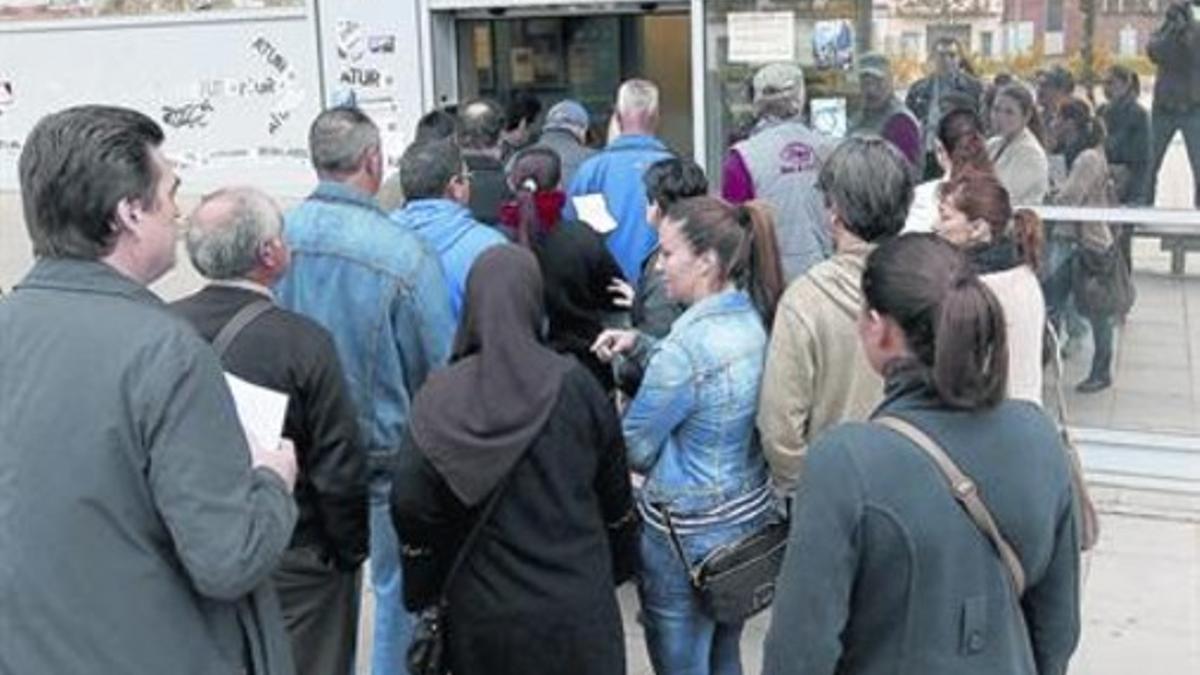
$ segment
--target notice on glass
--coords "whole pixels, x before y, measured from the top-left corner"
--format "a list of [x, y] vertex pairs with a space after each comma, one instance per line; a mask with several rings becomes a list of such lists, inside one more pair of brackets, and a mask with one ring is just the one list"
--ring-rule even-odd
[[847, 107], [845, 98], [815, 98], [810, 101], [812, 127], [819, 132], [834, 138], [844, 138], [847, 133]]
[[288, 395], [250, 383], [229, 373], [225, 373], [226, 380], [233, 398], [239, 419], [248, 438], [265, 448], [272, 449], [277, 448], [281, 442], [284, 423], [288, 402]]
[[782, 61], [789, 62], [795, 60], [796, 27], [793, 13], [788, 11], [780, 12], [732, 12], [727, 15], [728, 61], [732, 63], [758, 63]]

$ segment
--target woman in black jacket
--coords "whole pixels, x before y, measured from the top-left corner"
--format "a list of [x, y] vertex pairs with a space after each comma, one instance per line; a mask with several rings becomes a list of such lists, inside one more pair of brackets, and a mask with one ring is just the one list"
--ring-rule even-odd
[[573, 359], [554, 353], [538, 340], [542, 319], [541, 277], [532, 254], [509, 245], [490, 248], [476, 260], [468, 278], [465, 309], [449, 367], [433, 374], [414, 399], [409, 433], [394, 466], [392, 506], [404, 567], [405, 605], [417, 611], [437, 602], [449, 567], [488, 499], [499, 488], [496, 506], [447, 591], [448, 663], [454, 675], [554, 673], [617, 675], [625, 672], [623, 631], [613, 585], [631, 573], [621, 552], [636, 546], [636, 525], [620, 427], [612, 406], [594, 379]]
[[[805, 675], [911, 673], [926, 675], [1063, 675], [1079, 638], [1079, 538], [1068, 460], [1054, 425], [1034, 403], [1005, 399], [1007, 363], [1004, 317], [997, 301], [971, 270], [969, 261], [951, 245], [931, 235], [913, 234], [890, 240], [870, 255], [863, 277], [865, 307], [858, 327], [868, 362], [886, 378], [886, 397], [871, 422], [843, 424], [819, 439], [811, 449], [796, 496], [787, 554], [778, 584], [771, 626], [766, 640], [764, 673]], [[1011, 543], [1026, 577], [1021, 594], [993, 545], [958, 503], [941, 471], [913, 441], [878, 422], [881, 417], [897, 417], [930, 435], [973, 482], [1004, 537]]]
[[[1108, 71], [1104, 79], [1104, 92], [1108, 102], [1099, 108], [1098, 115], [1103, 119], [1106, 129], [1105, 152], [1109, 165], [1109, 170], [1115, 185], [1117, 201], [1120, 205], [1134, 206], [1152, 204], [1147, 194], [1151, 156], [1150, 115], [1138, 100], [1141, 92], [1140, 78], [1136, 72], [1124, 66], [1114, 65]], [[1131, 269], [1132, 225], [1122, 226], [1117, 234], [1117, 242], [1127, 268]]]

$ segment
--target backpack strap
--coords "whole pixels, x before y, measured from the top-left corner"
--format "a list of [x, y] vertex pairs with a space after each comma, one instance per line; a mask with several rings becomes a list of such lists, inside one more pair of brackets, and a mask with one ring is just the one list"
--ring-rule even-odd
[[891, 416], [884, 416], [874, 421], [902, 435], [919, 447], [937, 467], [949, 483], [953, 495], [970, 517], [978, 529], [991, 541], [1008, 571], [1011, 582], [1018, 598], [1022, 595], [1026, 583], [1024, 569], [1014, 549], [1000, 531], [992, 515], [980, 496], [975, 482], [959, 468], [939, 444], [921, 430], [907, 421]]

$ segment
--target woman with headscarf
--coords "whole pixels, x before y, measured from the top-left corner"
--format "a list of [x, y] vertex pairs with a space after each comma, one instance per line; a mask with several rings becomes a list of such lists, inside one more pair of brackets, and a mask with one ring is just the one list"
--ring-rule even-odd
[[635, 542], [636, 526], [619, 424], [612, 406], [593, 378], [573, 360], [556, 354], [538, 339], [543, 317], [541, 278], [532, 253], [506, 244], [489, 249], [477, 259], [468, 277], [465, 310], [448, 367], [431, 375], [414, 400], [410, 428], [394, 467], [392, 506], [404, 567], [406, 607], [414, 612], [437, 603], [447, 573], [465, 537], [497, 488], [496, 506], [446, 592], [447, 662], [454, 675], [553, 673], [610, 675], [625, 673], [624, 640], [614, 584], [630, 571], [621, 544]]
[[565, 196], [560, 187], [561, 163], [557, 154], [549, 148], [533, 147], [519, 152], [511, 163], [507, 179], [515, 198], [501, 208], [501, 222], [515, 242], [532, 250], [536, 256], [543, 276], [548, 329], [547, 342], [556, 352], [573, 355], [600, 381], [607, 392], [614, 386], [613, 368], [600, 362], [590, 350], [591, 344], [604, 329], [611, 316], [622, 309], [615, 304], [614, 282], [623, 280], [621, 269], [607, 248], [601, 235], [583, 222], [562, 222], [562, 212]]

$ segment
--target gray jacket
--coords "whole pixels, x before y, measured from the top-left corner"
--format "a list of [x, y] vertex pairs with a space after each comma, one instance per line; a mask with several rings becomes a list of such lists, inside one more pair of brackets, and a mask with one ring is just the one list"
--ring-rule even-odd
[[596, 153], [597, 151], [580, 143], [576, 136], [567, 130], [553, 128], [544, 130], [538, 142], [535, 147], [544, 147], [555, 151], [559, 156], [561, 163], [561, 183], [564, 187], [569, 185], [577, 170], [582, 163]]
[[1056, 427], [1036, 404], [1007, 400], [990, 410], [958, 411], [941, 406], [918, 375], [898, 373], [890, 379], [880, 412], [903, 418], [931, 435], [974, 481], [1002, 533], [1014, 546], [1028, 578], [1019, 603], [997, 552], [956, 501], [939, 469], [909, 440], [877, 424], [851, 423], [832, 429], [812, 446], [795, 497], [791, 530], [764, 653], [764, 675], [889, 675], [901, 673], [928, 675], [1063, 675], [1080, 636], [1079, 542], [1068, 463]]
[[221, 675], [251, 671], [257, 675], [288, 674], [293, 668], [274, 592], [265, 583], [288, 543], [297, 510], [280, 479], [265, 469], [251, 469], [249, 452], [215, 354], [183, 320], [173, 316], [151, 292], [100, 262], [43, 259], [0, 305], [0, 537], [0, 673], [89, 673]]

